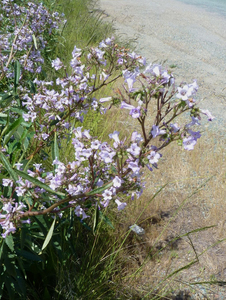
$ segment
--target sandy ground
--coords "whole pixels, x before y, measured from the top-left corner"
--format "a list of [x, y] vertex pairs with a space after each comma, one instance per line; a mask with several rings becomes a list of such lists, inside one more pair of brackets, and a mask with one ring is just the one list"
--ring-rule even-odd
[[203, 108], [208, 108], [216, 118], [215, 123], [224, 129], [226, 117], [226, 18], [218, 14], [205, 11], [204, 9], [172, 0], [100, 0], [100, 8], [106, 12], [108, 21], [113, 20], [117, 33], [125, 40], [135, 40], [136, 49], [138, 53], [146, 57], [149, 62], [162, 62], [166, 60], [165, 66], [177, 65], [177, 67], [174, 72], [178, 84], [182, 81], [189, 83], [196, 79], [200, 87], [198, 97], [203, 102], [199, 105]]
[[[100, 9], [105, 11], [106, 22], [113, 21], [118, 34], [122, 39], [134, 41], [137, 53], [146, 57], [149, 62], [160, 63], [166, 60], [165, 66], [177, 65], [173, 72], [178, 84], [183, 80], [190, 84], [195, 78], [199, 85], [198, 99], [201, 107], [209, 109], [216, 118], [213, 122], [203, 122], [214, 135], [217, 129], [217, 139], [221, 141], [225, 150], [226, 142], [225, 126], [226, 122], [226, 18], [216, 13], [208, 12], [201, 8], [185, 4], [175, 0], [99, 0]], [[215, 279], [226, 281], [226, 243], [209, 251], [201, 260], [200, 264], [186, 271], [180, 279], [186, 282], [190, 280], [210, 280], [210, 275], [215, 274]], [[211, 191], [207, 191], [203, 199], [198, 198], [197, 202], [193, 202], [186, 210], [180, 213], [172, 226], [171, 231], [180, 234], [199, 227], [205, 210], [205, 205], [209, 208], [212, 204], [218, 206], [218, 196], [211, 196]], [[197, 287], [198, 292], [193, 291], [192, 298], [174, 298], [177, 299], [207, 299], [226, 299], [226, 287], [204, 286]], [[201, 233], [196, 237], [194, 244], [199, 253], [213, 243], [218, 238], [217, 231]], [[177, 251], [179, 255], [177, 261], [169, 259], [170, 271], [172, 266], [180, 267], [190, 260], [189, 256], [193, 249], [188, 249], [188, 243], [180, 242]], [[148, 286], [154, 277], [158, 277], [165, 272], [164, 266], [154, 264], [146, 264], [145, 279]], [[218, 207], [215, 222], [225, 222], [225, 216], [220, 216], [220, 211]], [[225, 166], [222, 160], [223, 155], [217, 165]], [[225, 194], [225, 183], [223, 183], [221, 193]], [[207, 202], [204, 206], [202, 201]], [[222, 211], [226, 211], [223, 207]]]

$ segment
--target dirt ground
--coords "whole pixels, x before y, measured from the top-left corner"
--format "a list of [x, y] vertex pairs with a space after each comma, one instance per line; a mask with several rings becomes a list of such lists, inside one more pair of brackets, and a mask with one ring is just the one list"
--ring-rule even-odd
[[[216, 118], [213, 122], [208, 122], [203, 118], [203, 127], [206, 131], [202, 140], [194, 151], [179, 154], [171, 148], [163, 154], [164, 159], [159, 165], [159, 170], [146, 175], [147, 188], [141, 200], [143, 204], [134, 203], [128, 210], [125, 228], [131, 224], [136, 216], [140, 214], [140, 208], [151, 197], [158, 187], [168, 182], [168, 185], [146, 211], [139, 224], [144, 227], [146, 234], [141, 241], [134, 237], [130, 240], [133, 246], [127, 256], [133, 261], [128, 263], [127, 269], [134, 270], [142, 266], [138, 279], [131, 283], [147, 294], [151, 287], [156, 286], [155, 292], [163, 287], [158, 283], [174, 271], [196, 261], [190, 268], [186, 268], [176, 276], [165, 281], [174, 296], [164, 299], [216, 299], [221, 300], [226, 299], [226, 247], [225, 238], [226, 208], [225, 204], [226, 196], [226, 137], [225, 133], [226, 113], [226, 18], [216, 13], [206, 11], [202, 8], [185, 4], [175, 0], [99, 0], [99, 8], [105, 12], [104, 19], [113, 23], [117, 33], [125, 41], [132, 40], [136, 48], [136, 52], [146, 57], [149, 62], [160, 63], [165, 61], [164, 66], [172, 68], [178, 84], [182, 81], [189, 83], [196, 79], [199, 85], [198, 100], [202, 108], [209, 109]], [[196, 229], [212, 225], [216, 226], [199, 232], [187, 234]], [[147, 260], [150, 250], [156, 252], [155, 258]], [[211, 282], [216, 282], [212, 285], [200, 282]], [[151, 299], [151, 294], [144, 299]], [[167, 156], [172, 158], [167, 160]], [[204, 184], [210, 178], [209, 182]]]

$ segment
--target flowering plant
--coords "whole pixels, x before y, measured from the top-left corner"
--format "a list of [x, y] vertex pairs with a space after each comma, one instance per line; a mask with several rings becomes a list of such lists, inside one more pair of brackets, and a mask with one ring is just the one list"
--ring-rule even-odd
[[[89, 208], [94, 206], [97, 212], [114, 201], [119, 210], [126, 208], [125, 196], [139, 197], [143, 191], [142, 176], [144, 166], [153, 171], [162, 155], [159, 151], [174, 141], [182, 144], [185, 150], [192, 150], [200, 137], [200, 131], [193, 131], [193, 126], [200, 125], [201, 114], [207, 115], [209, 120], [213, 119], [209, 111], [199, 109], [196, 105], [195, 97], [198, 87], [196, 81], [176, 88], [174, 76], [160, 65], [146, 65], [145, 59], [137, 54], [115, 44], [114, 38], [107, 38], [96, 47], [81, 49], [74, 47], [70, 67], [66, 67], [59, 57], [52, 61], [52, 66], [59, 76], [53, 81], [42, 80], [39, 75], [44, 60], [41, 55], [46, 43], [42, 36], [46, 29], [50, 33], [60, 19], [57, 13], [50, 15], [43, 6], [29, 3], [27, 8], [18, 5], [9, 0], [3, 0], [1, 6], [2, 13], [14, 19], [9, 19], [5, 25], [9, 32], [2, 35], [1, 54], [1, 82], [2, 90], [0, 103], [1, 107], [1, 146], [0, 153], [2, 181], [0, 224], [3, 230], [2, 235], [4, 239], [24, 223], [30, 223], [35, 216], [49, 214], [60, 217], [67, 209], [73, 209], [76, 216], [83, 220], [89, 216]], [[109, 135], [112, 142], [101, 141], [90, 135], [89, 130], [83, 130], [82, 126], [77, 126], [78, 122], [82, 123], [88, 111], [93, 110], [105, 115], [114, 106], [128, 110], [131, 117], [136, 120], [140, 126], [139, 130], [131, 132], [130, 136], [122, 139], [119, 132], [115, 131]], [[120, 78], [124, 77], [124, 84], [111, 97], [97, 98], [97, 91]], [[48, 158], [51, 162], [48, 167], [35, 161], [36, 157], [45, 147], [51, 147], [52, 151]], [[59, 149], [63, 139], [67, 147], [73, 144], [73, 157], [61, 157]], [[180, 125], [174, 121], [180, 115], [190, 110], [191, 121], [187, 124]], [[35, 75], [33, 80], [27, 73]], [[8, 91], [4, 91], [7, 85]]]

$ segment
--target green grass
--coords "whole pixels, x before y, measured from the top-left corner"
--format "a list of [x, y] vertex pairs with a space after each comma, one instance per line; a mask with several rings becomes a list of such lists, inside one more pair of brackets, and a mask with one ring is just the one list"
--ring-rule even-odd
[[103, 23], [103, 13], [95, 9], [95, 3], [91, 0], [56, 0], [52, 6], [55, 9], [65, 14], [65, 17], [67, 21], [63, 28], [62, 35], [62, 40], [60, 44], [57, 48], [57, 55], [63, 59], [67, 63], [71, 58], [71, 53], [75, 45], [80, 48], [83, 48], [87, 46], [98, 44], [102, 40], [113, 34], [113, 30], [111, 24]]

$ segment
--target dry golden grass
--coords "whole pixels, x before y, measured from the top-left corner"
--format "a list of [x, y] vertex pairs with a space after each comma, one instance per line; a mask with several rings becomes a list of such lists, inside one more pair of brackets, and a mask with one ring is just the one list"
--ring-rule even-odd
[[[145, 235], [141, 238], [131, 232], [128, 237], [119, 256], [123, 266], [120, 275], [120, 281], [124, 283], [125, 288], [130, 287], [140, 295], [147, 296], [146, 300], [155, 297], [149, 292], [157, 293], [164, 294], [164, 290], [183, 291], [189, 289], [190, 295], [195, 295], [197, 300], [203, 294], [213, 297], [221, 292], [224, 293], [224, 288], [217, 285], [189, 285], [197, 281], [224, 281], [226, 273], [226, 242], [216, 243], [226, 238], [226, 208], [225, 204], [226, 194], [225, 184], [226, 180], [226, 159], [225, 140], [219, 139], [210, 130], [205, 132], [193, 151], [186, 151], [176, 144], [172, 144], [162, 151], [163, 156], [158, 165], [159, 169], [152, 172], [145, 170], [145, 177], [146, 187], [141, 198], [130, 202], [125, 210], [120, 214], [116, 232], [116, 236], [122, 236], [127, 232], [130, 225], [136, 223], [145, 229]], [[128, 116], [127, 112], [120, 112], [110, 130], [123, 130], [128, 131], [134, 128], [135, 124]], [[190, 267], [161, 283], [159, 283], [173, 272], [185, 266], [195, 260], [198, 260]], [[154, 194], [165, 184], [167, 184], [154, 200], [150, 201]], [[186, 234], [196, 229], [207, 227], [212, 225], [216, 226], [197, 232]], [[140, 215], [144, 207], [146, 207], [142, 215]], [[118, 239], [121, 243], [124, 238]]]

